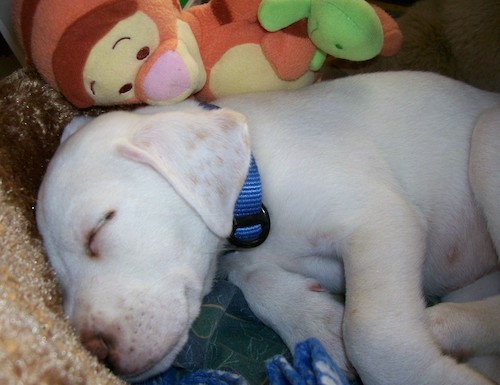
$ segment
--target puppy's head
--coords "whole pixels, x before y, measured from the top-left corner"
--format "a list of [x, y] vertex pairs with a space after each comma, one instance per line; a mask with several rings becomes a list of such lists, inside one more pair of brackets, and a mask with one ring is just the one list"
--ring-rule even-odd
[[171, 107], [140, 112], [113, 112], [88, 121], [76, 120], [68, 128], [68, 132], [83, 124], [74, 134], [68, 134], [50, 164], [40, 190], [37, 208], [37, 222], [46, 248], [63, 290], [65, 311], [79, 334], [85, 347], [106, 363], [118, 374], [130, 379], [139, 380], [163, 371], [169, 366], [186, 341], [190, 326], [198, 314], [202, 298], [210, 289], [215, 270], [216, 256], [224, 240], [231, 232], [234, 205], [248, 170], [250, 151], [245, 118], [240, 114], [224, 109], [208, 111], [191, 102], [186, 102], [175, 110]]

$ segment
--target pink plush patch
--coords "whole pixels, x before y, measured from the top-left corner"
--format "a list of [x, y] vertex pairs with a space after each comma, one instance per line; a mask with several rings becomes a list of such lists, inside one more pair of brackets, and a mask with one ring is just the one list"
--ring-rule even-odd
[[168, 51], [157, 59], [145, 77], [143, 85], [143, 91], [145, 95], [149, 100], [160, 101], [166, 101], [174, 98], [181, 94], [190, 88], [190, 77], [187, 69], [180, 55], [174, 51]]

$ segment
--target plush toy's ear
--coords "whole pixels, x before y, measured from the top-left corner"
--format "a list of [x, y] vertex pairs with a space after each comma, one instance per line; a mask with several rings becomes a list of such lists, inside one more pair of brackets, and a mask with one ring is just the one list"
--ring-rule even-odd
[[133, 137], [119, 143], [119, 152], [130, 159], [150, 165], [171, 184], [178, 194], [186, 200], [215, 234], [221, 237], [227, 237], [231, 233], [234, 206], [247, 174], [250, 161], [250, 150], [246, 119], [243, 115], [226, 109], [219, 109], [214, 111], [186, 112], [168, 112], [144, 117], [141, 121], [140, 126]]
[[402, 46], [403, 42], [403, 35], [401, 30], [398, 24], [395, 19], [394, 19], [381, 8], [373, 4], [371, 4], [373, 8], [377, 14], [380, 20], [382, 26], [383, 32], [384, 37], [382, 50], [380, 53], [381, 56], [390, 56], [394, 55], [399, 52]]

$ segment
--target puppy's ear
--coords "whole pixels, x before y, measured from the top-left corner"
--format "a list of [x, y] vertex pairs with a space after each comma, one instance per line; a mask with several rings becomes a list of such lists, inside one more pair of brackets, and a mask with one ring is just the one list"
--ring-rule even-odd
[[118, 145], [119, 152], [130, 159], [150, 165], [172, 185], [175, 189], [201, 217], [208, 227], [218, 236], [227, 237], [231, 233], [234, 206], [247, 174], [250, 161], [250, 149], [246, 118], [242, 114], [224, 109], [210, 111], [184, 112], [170, 112], [141, 117], [140, 126], [133, 136]]
[[65, 128], [62, 134], [60, 141], [62, 143], [68, 138], [72, 135], [80, 128], [87, 124], [89, 122], [94, 119], [93, 117], [85, 116], [78, 116], [74, 118], [70, 121], [70, 122]]

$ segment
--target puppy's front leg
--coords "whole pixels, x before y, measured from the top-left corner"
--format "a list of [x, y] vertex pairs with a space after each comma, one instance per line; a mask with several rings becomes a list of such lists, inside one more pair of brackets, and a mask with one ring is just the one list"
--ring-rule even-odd
[[425, 248], [425, 232], [418, 211], [395, 193], [385, 191], [371, 206], [369, 211], [364, 211], [347, 242], [344, 258], [344, 265], [346, 276], [346, 304], [344, 324], [344, 341], [348, 356], [365, 385], [415, 385], [419, 384], [452, 385], [484, 385], [493, 383], [467, 366], [458, 364], [452, 359], [443, 355], [426, 327], [425, 316], [425, 306], [421, 292], [421, 274]]
[[292, 352], [297, 343], [311, 337], [316, 337], [321, 341], [341, 370], [345, 373], [348, 378], [353, 378], [353, 369], [346, 358], [341, 334], [343, 315], [344, 311], [343, 298], [335, 296], [323, 290], [315, 280], [285, 270], [270, 262], [259, 262], [253, 263], [251, 257], [242, 253], [237, 253], [224, 257], [223, 265], [228, 269], [230, 280], [242, 290], [250, 307], [259, 319], [278, 333]]

